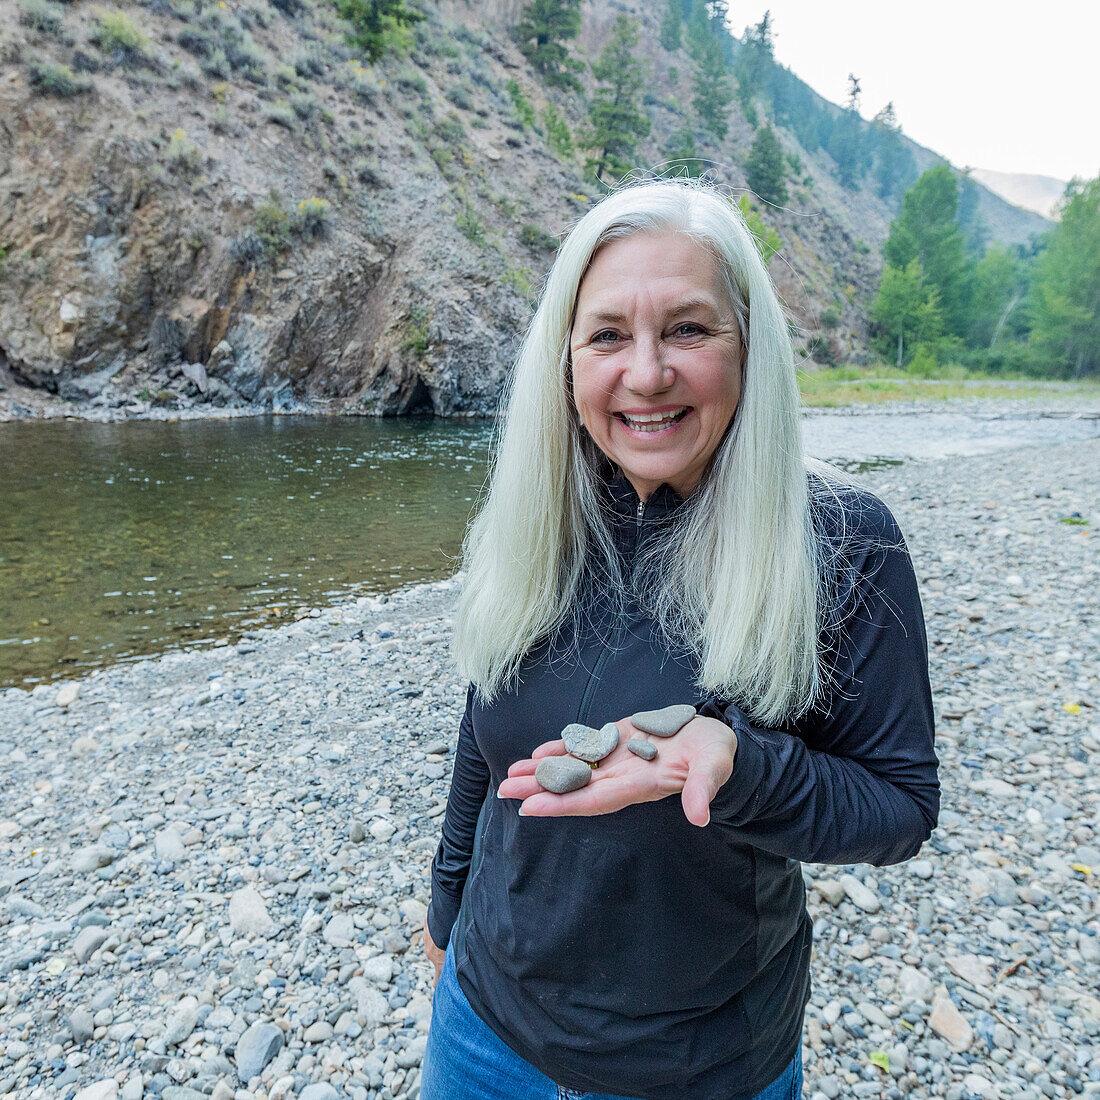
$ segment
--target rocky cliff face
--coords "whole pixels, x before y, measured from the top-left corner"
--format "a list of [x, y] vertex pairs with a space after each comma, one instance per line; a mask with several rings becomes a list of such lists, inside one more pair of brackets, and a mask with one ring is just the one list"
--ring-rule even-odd
[[[552, 153], [545, 136], [519, 115], [506, 81], [517, 80], [538, 117], [549, 101], [508, 35], [521, 0], [442, 3], [418, 26], [411, 54], [368, 67], [349, 46], [327, 0], [205, 4], [202, 0], [155, 0], [118, 9], [141, 38], [129, 46], [105, 38], [97, 12], [40, 0], [0, 1], [0, 385], [109, 409], [184, 408], [197, 405], [305, 408], [373, 414], [492, 412], [558, 234], [586, 209], [594, 194], [581, 175], [582, 155]], [[825, 164], [803, 157], [815, 185], [770, 219], [786, 242], [772, 266], [805, 351], [858, 360], [866, 338], [864, 309], [877, 278], [878, 252], [892, 213], [870, 194], [841, 192]], [[655, 77], [648, 101], [655, 135], [641, 162], [659, 163], [662, 139], [679, 124], [683, 89], [656, 40], [661, 3], [638, 4]], [[752, 131], [735, 111], [719, 174], [736, 187]], [[599, 0], [588, 5], [578, 53], [595, 57], [614, 4]], [[583, 123], [579, 96], [557, 100], [575, 134]]]

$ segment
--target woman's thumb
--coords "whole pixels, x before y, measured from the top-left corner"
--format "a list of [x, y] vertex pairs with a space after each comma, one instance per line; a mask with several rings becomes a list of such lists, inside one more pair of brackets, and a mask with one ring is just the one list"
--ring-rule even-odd
[[692, 824], [703, 827], [710, 823], [710, 803], [730, 774], [730, 760], [716, 745], [691, 762], [681, 795], [685, 816]]

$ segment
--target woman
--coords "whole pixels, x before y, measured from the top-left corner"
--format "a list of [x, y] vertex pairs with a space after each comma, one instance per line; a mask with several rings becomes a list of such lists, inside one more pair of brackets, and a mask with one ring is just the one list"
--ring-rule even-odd
[[[809, 993], [810, 928], [799, 861], [889, 864], [913, 857], [936, 823], [938, 793], [924, 627], [913, 572], [900, 533], [883, 503], [803, 459], [793, 357], [783, 313], [749, 233], [729, 201], [702, 185], [661, 181], [626, 187], [588, 212], [563, 244], [516, 364], [487, 498], [468, 535], [454, 649], [470, 685], [432, 886], [424, 943], [439, 977], [422, 1079], [422, 1100], [536, 1100], [580, 1096], [675, 1100], [774, 1100], [801, 1095], [801, 1018]], [[617, 723], [620, 742], [580, 791], [544, 792], [533, 777], [538, 759], [565, 751], [558, 734], [567, 723], [601, 724]], [[698, 713], [647, 762], [627, 750], [634, 712], [690, 702]]]

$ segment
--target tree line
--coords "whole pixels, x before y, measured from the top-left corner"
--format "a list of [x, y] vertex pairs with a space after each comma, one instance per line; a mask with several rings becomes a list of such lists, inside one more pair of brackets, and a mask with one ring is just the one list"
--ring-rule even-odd
[[1077, 378], [1100, 372], [1100, 178], [1074, 181], [1066, 188], [1055, 227], [1027, 246], [981, 246], [981, 232], [974, 232], [963, 202], [968, 180], [960, 180], [947, 165], [939, 165], [922, 174], [904, 196], [901, 213], [893, 223], [883, 251], [885, 266], [870, 314], [875, 349], [898, 368], [920, 369], [953, 360], [984, 370]]

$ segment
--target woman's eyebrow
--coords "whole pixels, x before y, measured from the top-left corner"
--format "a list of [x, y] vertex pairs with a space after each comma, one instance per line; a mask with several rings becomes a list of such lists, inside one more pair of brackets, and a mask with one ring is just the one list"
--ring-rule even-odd
[[[706, 310], [712, 313], [718, 313], [717, 307], [712, 299], [700, 297], [683, 300], [673, 304], [667, 311], [667, 316], [677, 316], [699, 310]], [[586, 325], [599, 324], [617, 324], [628, 320], [626, 314], [617, 311], [604, 309], [589, 313], [580, 313], [580, 318]]]
[[717, 308], [714, 302], [708, 298], [695, 298], [688, 299], [674, 305], [670, 311], [670, 315], [674, 316], [699, 310], [707, 310], [713, 313], [717, 313]]

